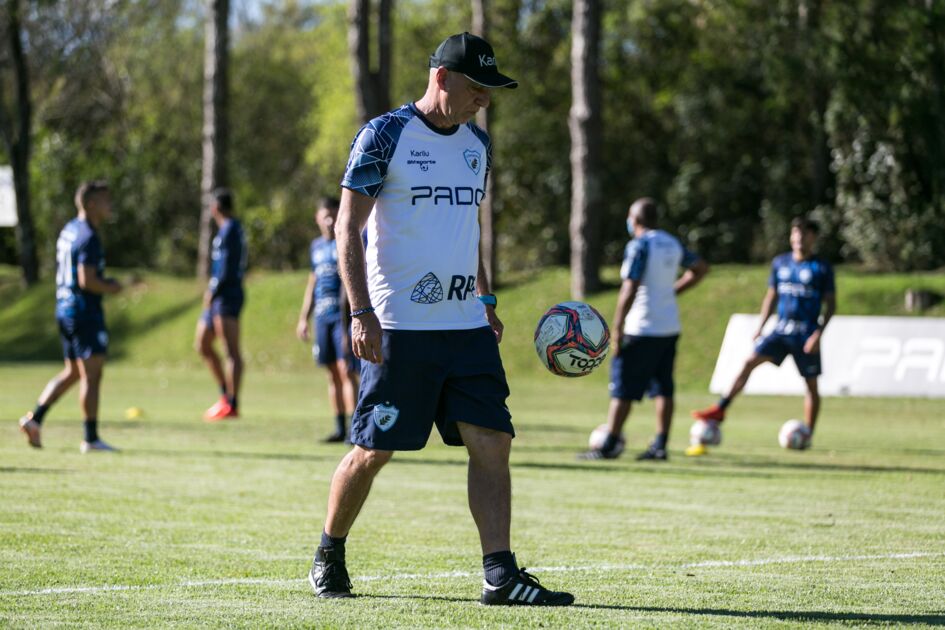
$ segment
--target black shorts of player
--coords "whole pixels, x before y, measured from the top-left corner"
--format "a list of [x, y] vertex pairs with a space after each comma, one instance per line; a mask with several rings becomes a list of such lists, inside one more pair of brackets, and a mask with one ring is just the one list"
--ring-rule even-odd
[[242, 293], [239, 294], [225, 296], [220, 295], [213, 298], [209, 307], [203, 310], [201, 318], [208, 327], [212, 327], [214, 317], [218, 316], [235, 318], [239, 318], [242, 309], [244, 304], [244, 297]]
[[787, 355], [791, 355], [802, 377], [807, 378], [815, 378], [822, 374], [821, 357], [820, 352], [807, 354], [804, 350], [804, 345], [810, 335], [789, 335], [773, 333], [757, 341], [755, 348], [756, 354], [770, 358], [774, 364], [780, 366]]
[[360, 372], [360, 361], [354, 356], [351, 344], [350, 330], [345, 336], [344, 326], [340, 318], [315, 319], [315, 344], [313, 348], [313, 356], [319, 366], [327, 366], [335, 363], [340, 359], [344, 359], [347, 371], [352, 372]]
[[674, 393], [674, 383], [673, 374], [678, 336], [655, 337], [624, 335], [621, 339], [619, 351], [611, 363], [609, 390], [612, 398], [624, 400], [640, 401], [645, 393], [652, 397], [664, 396], [672, 397]]
[[58, 317], [57, 320], [64, 358], [68, 360], [85, 360], [96, 354], [106, 355], [109, 340], [103, 313], [75, 317]]
[[461, 422], [515, 435], [506, 403], [509, 391], [495, 336], [489, 326], [470, 330], [426, 331], [385, 330], [382, 334], [382, 365], [362, 361], [360, 395], [357, 409], [352, 419], [351, 438], [353, 443], [366, 448], [384, 450], [420, 450], [426, 445], [434, 423], [446, 445], [462, 446], [463, 442], [456, 423]]

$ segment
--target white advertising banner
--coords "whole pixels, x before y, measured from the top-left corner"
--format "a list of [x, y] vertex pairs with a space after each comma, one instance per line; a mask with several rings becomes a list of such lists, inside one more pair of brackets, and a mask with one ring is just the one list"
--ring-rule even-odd
[[9, 166], [0, 166], [0, 227], [13, 227], [17, 225], [18, 219], [15, 193], [13, 183], [12, 168]]
[[[945, 398], [945, 318], [834, 316], [820, 341], [823, 373], [819, 380], [820, 394], [827, 396], [901, 396]], [[753, 334], [759, 319], [757, 315], [734, 314], [729, 321], [709, 390], [720, 395], [726, 393], [754, 346]], [[792, 359], [789, 355], [779, 367], [765, 363], [753, 372], [744, 391], [748, 394], [794, 395], [804, 393], [805, 387]], [[775, 317], [769, 321], [768, 328], [773, 328]]]

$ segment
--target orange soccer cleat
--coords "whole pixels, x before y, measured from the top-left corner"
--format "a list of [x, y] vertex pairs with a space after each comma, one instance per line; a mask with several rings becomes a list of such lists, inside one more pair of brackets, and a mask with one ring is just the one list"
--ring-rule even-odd
[[205, 412], [203, 417], [206, 422], [216, 422], [228, 419], [234, 419], [239, 417], [238, 411], [231, 406], [225, 397], [221, 397], [217, 402]]
[[711, 421], [722, 422], [725, 417], [725, 410], [717, 404], [715, 404], [708, 408], [701, 410], [695, 410], [691, 412], [691, 415], [694, 419], [706, 421]]

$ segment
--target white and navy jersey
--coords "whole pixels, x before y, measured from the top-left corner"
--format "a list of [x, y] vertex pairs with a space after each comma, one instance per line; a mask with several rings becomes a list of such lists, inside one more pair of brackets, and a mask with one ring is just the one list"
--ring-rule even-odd
[[368, 220], [366, 258], [369, 294], [382, 328], [401, 330], [458, 330], [487, 326], [484, 307], [476, 296], [479, 239], [478, 208], [484, 196], [486, 179], [491, 166], [490, 142], [486, 133], [471, 122], [444, 130], [432, 126], [411, 103], [370, 121], [359, 131], [353, 143], [342, 186], [375, 199], [374, 209]]
[[624, 335], [661, 337], [678, 335], [681, 329], [674, 285], [680, 268], [688, 268], [694, 265], [699, 258], [689, 251], [674, 237], [662, 230], [650, 230], [628, 242], [621, 272], [622, 279], [639, 281], [640, 285], [624, 325]]
[[56, 317], [77, 318], [102, 313], [102, 295], [81, 289], [78, 282], [78, 267], [82, 265], [93, 267], [98, 278], [104, 279], [105, 259], [102, 244], [94, 227], [84, 219], [74, 218], [61, 231], [57, 240], [56, 305]]
[[341, 316], [340, 309], [340, 296], [341, 282], [338, 272], [338, 261], [337, 244], [334, 239], [329, 240], [323, 237], [318, 237], [310, 244], [310, 262], [312, 272], [315, 276], [316, 282], [313, 293], [314, 317], [320, 321], [339, 320]]
[[798, 262], [790, 252], [778, 256], [773, 259], [768, 286], [776, 290], [778, 298], [778, 320], [775, 331], [781, 334], [807, 336], [817, 328], [824, 295], [835, 293], [835, 284], [834, 271], [829, 263], [818, 257], [811, 257]]

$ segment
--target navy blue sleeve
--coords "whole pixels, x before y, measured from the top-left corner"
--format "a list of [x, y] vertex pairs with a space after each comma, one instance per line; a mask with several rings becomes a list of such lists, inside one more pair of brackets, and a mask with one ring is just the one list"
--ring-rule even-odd
[[835, 293], [835, 277], [833, 268], [831, 264], [825, 261], [822, 262], [823, 270], [823, 283], [822, 294], [828, 294]]
[[621, 270], [621, 277], [625, 280], [632, 280], [637, 281], [641, 280], [645, 271], [648, 257], [648, 242], [640, 238], [632, 240], [627, 246], [625, 258]]
[[778, 262], [779, 258], [775, 258], [772, 262], [770, 275], [769, 276], [768, 285], [770, 288], [777, 289], [778, 280], [777, 277]]
[[403, 108], [372, 120], [362, 127], [353, 141], [346, 169], [340, 186], [374, 198], [380, 194], [388, 171], [389, 163], [395, 151], [401, 132], [411, 116], [408, 109]]
[[698, 255], [683, 246], [682, 251], [682, 255], [681, 266], [688, 269], [694, 266], [700, 259]]
[[484, 180], [484, 182], [488, 182], [488, 178], [491, 172], [492, 166], [492, 161], [493, 157], [491, 140], [488, 134], [481, 128], [473, 123], [469, 123], [470, 128], [474, 134], [484, 145], [486, 152], [486, 170]]
[[76, 260], [77, 264], [97, 267], [100, 263], [102, 259], [102, 250], [101, 243], [97, 235], [93, 233], [87, 238], [76, 243]]

